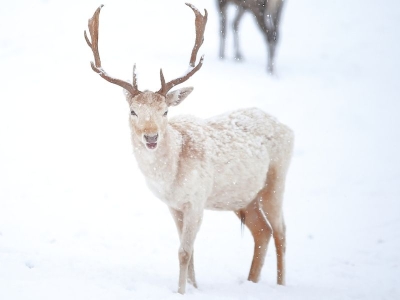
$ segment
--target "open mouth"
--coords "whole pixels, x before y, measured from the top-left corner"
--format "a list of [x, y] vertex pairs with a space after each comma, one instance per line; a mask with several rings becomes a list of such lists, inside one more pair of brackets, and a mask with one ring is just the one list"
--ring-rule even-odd
[[157, 134], [147, 135], [145, 135], [143, 136], [147, 149], [152, 150], [156, 149], [157, 148], [158, 138], [158, 132]]
[[149, 149], [154, 150], [157, 146], [157, 142], [153, 143], [146, 143], [146, 147]]

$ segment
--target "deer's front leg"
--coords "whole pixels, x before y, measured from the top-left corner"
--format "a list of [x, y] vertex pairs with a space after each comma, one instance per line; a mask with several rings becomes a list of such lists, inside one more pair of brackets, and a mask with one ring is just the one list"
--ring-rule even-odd
[[235, 55], [235, 59], [236, 61], [240, 61], [244, 58], [243, 57], [240, 50], [239, 37], [239, 24], [243, 15], [245, 11], [243, 7], [239, 6], [238, 6], [237, 10], [237, 14], [234, 20], [233, 25], [234, 45]]
[[226, 2], [222, 3], [222, 2], [219, 3], [220, 17], [220, 51], [219, 55], [220, 59], [223, 59], [225, 56], [225, 52], [226, 34], [226, 27], [227, 19], [226, 21], [227, 15], [227, 9]]
[[[183, 220], [183, 214], [182, 212], [177, 210], [170, 207], [169, 209], [174, 220], [178, 231], [180, 243], [182, 240]], [[189, 260], [188, 273], [188, 282], [192, 284], [196, 289], [197, 287], [197, 283], [195, 278], [194, 263], [194, 251], [192, 251], [192, 255], [190, 261]]]
[[[188, 273], [190, 270], [191, 280], [194, 280], [193, 258], [192, 260], [194, 242], [202, 221], [203, 211], [198, 209], [194, 209], [190, 203], [186, 203], [182, 211], [182, 230], [180, 236], [180, 246], [178, 254], [180, 267], [179, 276], [178, 291], [180, 294], [184, 294], [186, 289], [186, 284], [188, 277]], [[191, 269], [188, 268], [191, 263]], [[192, 283], [196, 286], [195, 282]]]

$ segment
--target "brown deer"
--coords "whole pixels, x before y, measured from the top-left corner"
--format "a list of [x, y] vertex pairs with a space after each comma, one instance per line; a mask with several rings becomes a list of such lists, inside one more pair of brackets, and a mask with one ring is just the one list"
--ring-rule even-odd
[[157, 92], [139, 91], [134, 67], [132, 83], [112, 77], [102, 67], [98, 47], [98, 38], [99, 16], [102, 6], [97, 9], [88, 23], [91, 41], [85, 32], [85, 38], [94, 55], [94, 60], [91, 64], [92, 69], [104, 79], [123, 88], [130, 110], [129, 122], [131, 130], [131, 138], [135, 157], [150, 189], [160, 200], [167, 204], [177, 227], [180, 239], [179, 256], [179, 275], [178, 292], [184, 295], [187, 281], [197, 288], [193, 260], [193, 245], [202, 221], [204, 209], [233, 211], [250, 230], [254, 238], [254, 254], [248, 279], [254, 282], [258, 282], [271, 235], [275, 240], [277, 260], [277, 284], [285, 284], [285, 227], [282, 209], [282, 204], [286, 174], [289, 166], [293, 145], [293, 133], [288, 127], [278, 122], [275, 118], [256, 108], [242, 109], [204, 120], [188, 116], [178, 116], [169, 120], [167, 115], [169, 107], [179, 105], [194, 89], [190, 87], [170, 91], [173, 87], [186, 81], [202, 67], [203, 56], [196, 65], [198, 50], [202, 44], [207, 17], [207, 10], [203, 16], [192, 4], [187, 4], [195, 14], [196, 37], [189, 64], [189, 70], [183, 76], [166, 82], [162, 71], [160, 71], [161, 88]]
[[274, 71], [274, 61], [276, 48], [279, 37], [279, 26], [284, 0], [217, 0], [218, 7], [220, 14], [220, 59], [224, 58], [225, 54], [226, 27], [227, 17], [227, 8], [229, 3], [236, 4], [236, 15], [233, 22], [234, 45], [235, 57], [236, 60], [243, 60], [239, 45], [239, 38], [238, 34], [239, 24], [244, 13], [248, 11], [254, 16], [257, 24], [264, 36], [268, 49], [268, 57], [267, 70], [271, 75]]

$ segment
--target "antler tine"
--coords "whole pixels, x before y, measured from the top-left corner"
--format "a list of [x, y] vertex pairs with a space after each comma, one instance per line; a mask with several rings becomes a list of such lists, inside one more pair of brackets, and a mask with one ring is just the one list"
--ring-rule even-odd
[[193, 5], [189, 3], [184, 3], [192, 9], [195, 14], [196, 18], [195, 19], [196, 37], [195, 44], [191, 53], [190, 66], [193, 67], [195, 66], [196, 59], [199, 48], [200, 48], [204, 41], [204, 33], [206, 24], [208, 17], [208, 13], [206, 9], [205, 10], [205, 14], [206, 15], [202, 16], [199, 10]]
[[103, 78], [108, 81], [114, 84], [118, 85], [122, 87], [126, 90], [133, 96], [137, 95], [137, 94], [141, 93], [137, 88], [136, 80], [135, 65], [133, 69], [133, 84], [123, 80], [115, 78], [107, 74], [101, 65], [101, 61], [98, 46], [99, 21], [99, 17], [101, 9], [104, 5], [100, 5], [97, 9], [93, 15], [88, 21], [88, 25], [91, 41], [89, 39], [85, 29], [84, 33], [85, 39], [88, 45], [91, 49], [93, 53], [94, 58], [95, 62], [91, 61], [91, 66], [93, 70]]
[[201, 68], [204, 60], [204, 54], [200, 59], [199, 63], [195, 66], [198, 51], [202, 44], [204, 40], [204, 34], [206, 23], [207, 23], [208, 13], [206, 9], [204, 10], [205, 12], [204, 17], [200, 12], [195, 6], [189, 3], [184, 3], [192, 9], [195, 14], [195, 19], [196, 37], [194, 47], [193, 47], [189, 64], [189, 69], [186, 74], [180, 77], [170, 81], [166, 83], [163, 75], [162, 68], [160, 71], [161, 89], [157, 93], [165, 96], [171, 88], [177, 85], [186, 81]]
[[134, 64], [133, 68], [132, 85], [135, 90], [138, 90], [137, 82], [136, 77], [136, 64]]

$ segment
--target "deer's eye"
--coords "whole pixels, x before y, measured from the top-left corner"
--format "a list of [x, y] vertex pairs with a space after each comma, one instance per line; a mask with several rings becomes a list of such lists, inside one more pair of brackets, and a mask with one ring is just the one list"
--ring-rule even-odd
[[163, 114], [163, 116], [167, 116], [168, 112], [168, 110], [164, 112], [166, 113]]
[[136, 116], [138, 115], [134, 112], [136, 111], [131, 110], [131, 114], [132, 116]]

